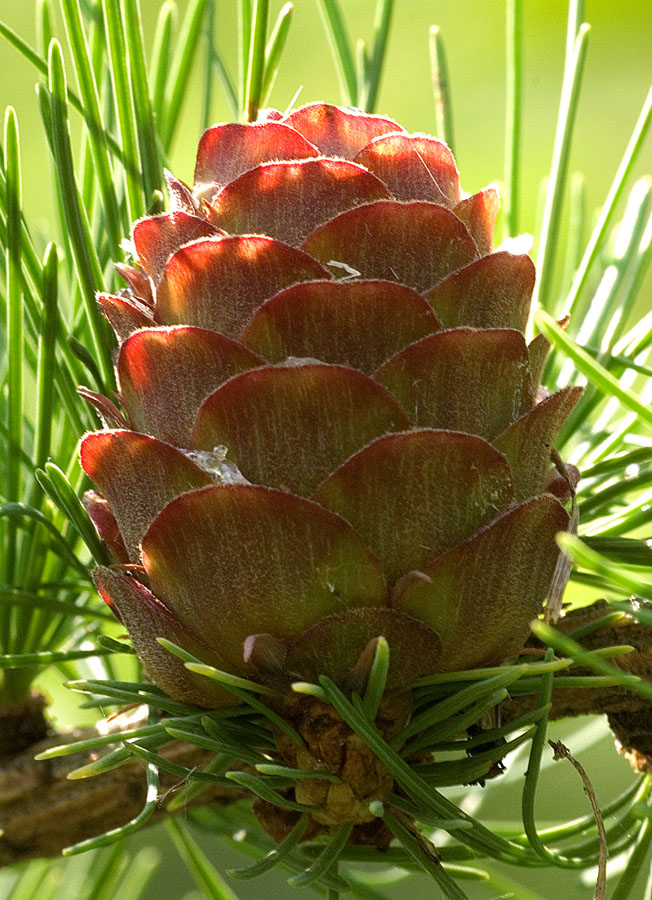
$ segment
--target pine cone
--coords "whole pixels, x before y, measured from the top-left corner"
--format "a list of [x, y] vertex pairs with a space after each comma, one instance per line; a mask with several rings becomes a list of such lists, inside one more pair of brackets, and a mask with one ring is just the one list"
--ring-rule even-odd
[[581, 393], [572, 386], [540, 400], [538, 387], [547, 344], [540, 336], [528, 346], [523, 336], [535, 275], [530, 258], [492, 249], [498, 198], [493, 187], [469, 197], [461, 191], [456, 165], [446, 145], [428, 136], [408, 134], [392, 120], [316, 103], [283, 117], [271, 111], [260, 123], [214, 125], [201, 138], [192, 190], [169, 175], [171, 212], [138, 220], [131, 235], [137, 265], [119, 265], [129, 289], [97, 298], [121, 341], [116, 363], [120, 405], [86, 391], [109, 427], [82, 440], [81, 463], [100, 493], [87, 495], [87, 508], [118, 565], [95, 569], [97, 587], [126, 627], [152, 679], [173, 697], [209, 708], [238, 702], [215, 683], [191, 673], [155, 640], [161, 635], [222, 670], [277, 684], [327, 675], [343, 686], [365, 677], [376, 637], [383, 635], [390, 645], [389, 691], [403, 688], [420, 675], [502, 663], [521, 646], [548, 593], [557, 557], [555, 534], [569, 526], [561, 501], [548, 491], [553, 439]]

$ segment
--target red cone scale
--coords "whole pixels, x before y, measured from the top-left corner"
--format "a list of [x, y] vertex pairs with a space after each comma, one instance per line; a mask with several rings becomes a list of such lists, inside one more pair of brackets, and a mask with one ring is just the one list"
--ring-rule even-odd
[[99, 294], [97, 299], [118, 337], [118, 404], [86, 391], [109, 427], [82, 440], [81, 463], [97, 489], [86, 498], [89, 512], [118, 565], [95, 570], [97, 586], [126, 628], [151, 678], [176, 699], [207, 707], [234, 705], [238, 699], [206, 679], [192, 674], [155, 639], [164, 636], [212, 666], [276, 686], [327, 675], [344, 688], [364, 681], [374, 640], [384, 635], [390, 646], [389, 691], [402, 690], [421, 675], [502, 663], [520, 649], [548, 594], [557, 559], [556, 534], [569, 526], [562, 502], [546, 491], [555, 436], [581, 393], [571, 387], [540, 401], [539, 378], [546, 347], [540, 338], [528, 347], [524, 333], [536, 273], [528, 256], [493, 250], [493, 229], [499, 205], [495, 189], [465, 195], [450, 149], [431, 136], [409, 134], [392, 120], [318, 103], [254, 124], [215, 125], [201, 137], [192, 190], [169, 176], [171, 210], [133, 225], [134, 260], [118, 267], [128, 286], [119, 295]]

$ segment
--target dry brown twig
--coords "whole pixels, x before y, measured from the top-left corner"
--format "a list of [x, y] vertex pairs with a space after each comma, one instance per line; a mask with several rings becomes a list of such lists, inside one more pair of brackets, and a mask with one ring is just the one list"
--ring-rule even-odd
[[584, 790], [591, 804], [597, 828], [599, 841], [598, 872], [595, 891], [593, 900], [604, 900], [606, 887], [607, 845], [607, 839], [603, 820], [595, 792], [588, 775], [583, 767], [572, 755], [569, 749], [560, 741], [556, 742], [551, 740], [547, 743], [552, 747], [555, 760], [568, 759], [579, 774], [583, 782]]

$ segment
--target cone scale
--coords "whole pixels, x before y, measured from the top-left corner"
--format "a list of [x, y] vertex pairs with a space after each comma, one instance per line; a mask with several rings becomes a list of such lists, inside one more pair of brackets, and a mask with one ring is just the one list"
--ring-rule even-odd
[[[353, 823], [352, 838], [384, 843], [368, 804], [385, 800], [395, 787], [391, 775], [331, 706], [293, 693], [291, 684], [327, 676], [347, 695], [364, 692], [380, 637], [390, 645], [389, 672], [376, 724], [389, 741], [411, 718], [411, 683], [423, 676], [501, 663], [516, 658], [547, 598], [557, 560], [556, 534], [568, 528], [568, 515], [559, 499], [546, 491], [555, 436], [581, 393], [574, 387], [540, 399], [541, 339], [528, 348], [524, 335], [535, 272], [529, 257], [492, 249], [497, 192], [463, 193], [451, 151], [434, 137], [407, 134], [392, 120], [317, 103], [253, 125], [214, 125], [201, 138], [192, 189], [176, 184], [169, 212], [138, 221], [132, 231], [135, 259], [118, 267], [128, 286], [117, 295], [98, 294], [98, 302], [118, 337], [119, 406], [87, 392], [108, 427], [83, 439], [80, 460], [99, 493], [89, 494], [87, 507], [117, 564], [94, 572], [99, 591], [126, 627], [150, 677], [176, 700], [210, 708], [237, 705], [239, 698], [187, 669], [155, 640], [164, 637], [210, 665], [275, 689], [274, 707], [305, 739], [302, 750], [278, 732], [278, 758], [296, 769], [321, 769], [339, 777], [338, 784], [306, 779], [290, 795], [315, 807], [312, 830]], [[299, 813], [281, 815], [259, 800], [256, 809], [269, 833], [281, 838]]]

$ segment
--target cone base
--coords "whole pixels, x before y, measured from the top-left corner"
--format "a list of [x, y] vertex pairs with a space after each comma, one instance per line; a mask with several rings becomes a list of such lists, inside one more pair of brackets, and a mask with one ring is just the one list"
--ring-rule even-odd
[[[340, 779], [336, 782], [317, 778], [299, 778], [291, 792], [295, 802], [321, 808], [312, 814], [303, 840], [312, 839], [329, 828], [347, 824], [355, 825], [349, 842], [385, 847], [391, 839], [391, 835], [368, 806], [375, 801], [384, 802], [395, 789], [394, 779], [385, 766], [331, 706], [312, 697], [289, 700], [283, 715], [306, 742], [304, 747], [297, 747], [285, 733], [278, 731], [274, 737], [282, 760], [292, 768], [334, 774]], [[382, 701], [376, 725], [386, 740], [390, 741], [408, 721], [411, 713], [411, 694], [395, 693], [386, 696]], [[254, 803], [254, 811], [266, 832], [276, 840], [283, 840], [299, 817], [264, 802]]]

